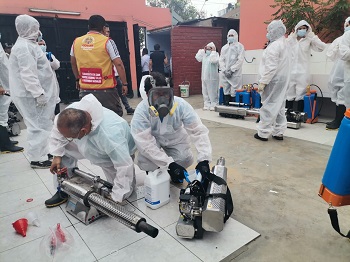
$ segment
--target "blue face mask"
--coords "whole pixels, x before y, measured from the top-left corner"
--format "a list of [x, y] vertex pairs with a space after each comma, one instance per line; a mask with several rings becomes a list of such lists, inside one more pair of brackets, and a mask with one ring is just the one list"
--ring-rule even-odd
[[208, 57], [211, 53], [211, 50], [206, 50], [205, 52]]
[[344, 28], [344, 32], [346, 32], [350, 30], [350, 26], [348, 26]]
[[266, 37], [269, 41], [270, 40], [270, 36], [268, 32], [266, 35]]
[[305, 29], [301, 29], [297, 31], [297, 36], [301, 37], [305, 37], [305, 36], [307, 32], [307, 30]]
[[227, 39], [229, 43], [234, 43], [235, 41], [235, 37], [228, 37]]
[[40, 47], [45, 54], [47, 49], [46, 45], [40, 45]]

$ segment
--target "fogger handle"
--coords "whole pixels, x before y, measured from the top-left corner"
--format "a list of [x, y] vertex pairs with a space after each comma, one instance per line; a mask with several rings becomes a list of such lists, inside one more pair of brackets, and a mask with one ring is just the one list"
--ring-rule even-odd
[[155, 238], [158, 234], [159, 230], [146, 222], [147, 221], [141, 220], [140, 220], [138, 224], [136, 225], [136, 229], [138, 232], [142, 232], [141, 231], [145, 233], [153, 238]]

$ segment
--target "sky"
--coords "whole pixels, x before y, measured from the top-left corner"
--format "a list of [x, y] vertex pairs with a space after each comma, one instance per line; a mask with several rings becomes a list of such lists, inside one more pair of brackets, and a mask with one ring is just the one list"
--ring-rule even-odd
[[[207, 14], [207, 17], [216, 16], [218, 16], [217, 12], [227, 7], [228, 3], [230, 3], [234, 4], [238, 1], [234, 0], [206, 0], [208, 1], [202, 0], [190, 0], [191, 2], [196, 8], [199, 12], [203, 7], [204, 12], [205, 10]], [[204, 8], [203, 6], [204, 3]]]

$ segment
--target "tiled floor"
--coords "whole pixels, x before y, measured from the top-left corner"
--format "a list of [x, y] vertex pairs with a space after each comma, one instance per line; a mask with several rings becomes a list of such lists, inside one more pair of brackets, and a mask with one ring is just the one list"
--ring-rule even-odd
[[[154, 239], [142, 233], [136, 233], [118, 222], [108, 217], [102, 218], [91, 225], [87, 226], [65, 212], [64, 206], [48, 209], [44, 205], [44, 201], [50, 197], [55, 191], [52, 185], [52, 176], [48, 170], [31, 169], [25, 153], [0, 155], [0, 195], [1, 199], [0, 208], [0, 261], [50, 261], [40, 249], [43, 236], [49, 232], [49, 227], [59, 223], [74, 237], [74, 245], [64, 252], [57, 252], [54, 261], [175, 261], [217, 261], [228, 260], [234, 256], [239, 249], [259, 236], [259, 234], [231, 218], [226, 224], [224, 230], [219, 233], [205, 233], [203, 240], [188, 240], [179, 238], [175, 232], [175, 226], [179, 216], [177, 200], [179, 195], [179, 189], [171, 186], [171, 202], [157, 210], [153, 210], [145, 206], [143, 195], [143, 187], [144, 173], [137, 168], [137, 188], [129, 200], [127, 208], [139, 215], [146, 218], [147, 222], [159, 229], [159, 235]], [[26, 216], [31, 210], [39, 216], [41, 227], [28, 226], [26, 238], [16, 234], [12, 226], [13, 221]], [[99, 167], [91, 165], [87, 160], [79, 162], [79, 167], [83, 170], [103, 177], [102, 171]], [[20, 145], [26, 147], [25, 138], [27, 133], [23, 129], [21, 135], [15, 139], [20, 141]], [[26, 202], [32, 197], [33, 202]]]
[[[324, 122], [330, 121], [330, 119], [320, 119], [319, 123], [312, 124], [302, 123], [301, 128], [299, 129], [292, 129], [288, 128], [283, 136], [290, 137], [321, 144], [333, 146], [336, 136], [338, 132], [326, 130]], [[256, 129], [256, 120], [257, 118], [253, 116], [247, 117], [244, 120], [240, 119], [227, 118], [219, 116], [219, 112], [209, 111], [204, 111], [201, 109], [196, 109], [197, 114], [203, 119], [226, 124], [234, 126], [257, 130]]]

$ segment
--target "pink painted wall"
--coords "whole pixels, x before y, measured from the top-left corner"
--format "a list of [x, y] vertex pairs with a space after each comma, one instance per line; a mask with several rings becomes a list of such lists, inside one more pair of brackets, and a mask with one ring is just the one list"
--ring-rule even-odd
[[119, 0], [115, 1], [107, 0], [99, 0], [95, 1], [87, 0], [69, 0], [71, 1], [57, 0], [28, 0], [18, 1], [0, 0], [0, 13], [5, 14], [26, 14], [34, 16], [39, 16], [54, 17], [56, 14], [39, 13], [30, 12], [28, 8], [34, 8], [80, 12], [81, 16], [63, 15], [56, 15], [61, 18], [76, 19], [89, 19], [90, 16], [96, 14], [102, 15], [107, 21], [120, 21], [127, 22], [130, 56], [130, 64], [133, 89], [137, 88], [136, 69], [133, 30], [133, 24], [138, 24], [147, 28], [147, 30], [171, 25], [171, 14], [168, 8], [154, 8], [145, 5], [145, 0]]
[[266, 36], [267, 30], [266, 32], [267, 24], [264, 23], [271, 19], [271, 15], [277, 11], [269, 6], [274, 4], [274, 0], [240, 0], [240, 31], [239, 40], [244, 46], [246, 50], [262, 49], [267, 40]]

